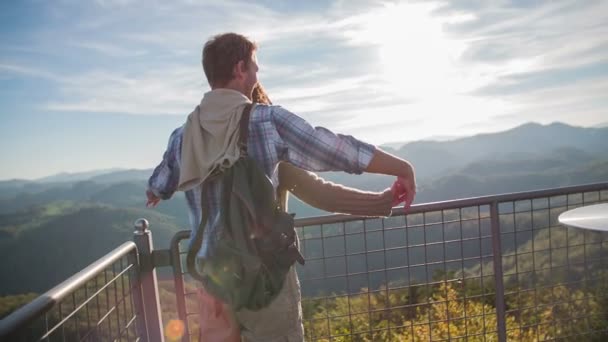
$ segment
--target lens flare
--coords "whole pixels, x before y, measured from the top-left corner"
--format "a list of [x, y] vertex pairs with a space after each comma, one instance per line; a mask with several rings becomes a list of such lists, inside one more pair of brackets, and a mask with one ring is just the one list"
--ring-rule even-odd
[[165, 328], [165, 335], [169, 341], [177, 341], [183, 337], [185, 329], [185, 325], [184, 325], [183, 321], [177, 319], [173, 319], [168, 322], [168, 323]]

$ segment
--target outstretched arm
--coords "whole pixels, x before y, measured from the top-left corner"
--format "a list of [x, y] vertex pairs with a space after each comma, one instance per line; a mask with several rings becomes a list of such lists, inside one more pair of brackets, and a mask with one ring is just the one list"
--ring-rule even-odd
[[322, 127], [313, 127], [302, 118], [280, 107], [274, 107], [273, 111], [276, 128], [282, 143], [279, 149], [281, 160], [287, 161], [301, 168], [311, 171], [342, 171], [358, 174], [365, 172], [377, 173], [397, 176], [401, 185], [406, 190], [405, 206], [409, 207], [415, 197], [415, 181], [414, 172], [411, 164], [404, 160], [391, 155], [369, 144], [363, 142], [351, 136], [336, 134]]
[[366, 172], [390, 175], [397, 176], [405, 194], [404, 198], [406, 210], [412, 203], [416, 193], [416, 185], [414, 169], [410, 163], [402, 159], [392, 155], [377, 148], [371, 161], [365, 170]]
[[163, 160], [155, 168], [148, 182], [148, 189], [146, 190], [147, 204], [148, 207], [154, 207], [159, 203], [161, 199], [166, 200], [172, 197], [177, 189], [179, 178], [179, 164], [177, 159], [181, 148], [182, 129], [181, 127], [173, 131], [170, 137], [167, 148], [163, 156]]
[[390, 216], [394, 194], [392, 189], [387, 189], [382, 192], [369, 192], [347, 187], [327, 181], [315, 174], [296, 167], [288, 163], [284, 162], [279, 164], [279, 187], [292, 193], [301, 200], [312, 206], [329, 212], [342, 213], [363, 216]]

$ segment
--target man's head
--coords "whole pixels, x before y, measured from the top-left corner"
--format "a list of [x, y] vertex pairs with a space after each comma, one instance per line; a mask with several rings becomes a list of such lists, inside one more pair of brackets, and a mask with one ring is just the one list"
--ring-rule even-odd
[[208, 81], [212, 89], [221, 88], [227, 88], [236, 90], [251, 98], [251, 94], [254, 87], [257, 82], [257, 75], [258, 67], [255, 52], [257, 48], [256, 44], [245, 37], [235, 33], [224, 33], [216, 36], [210, 39], [204, 46], [202, 60], [203, 68]]

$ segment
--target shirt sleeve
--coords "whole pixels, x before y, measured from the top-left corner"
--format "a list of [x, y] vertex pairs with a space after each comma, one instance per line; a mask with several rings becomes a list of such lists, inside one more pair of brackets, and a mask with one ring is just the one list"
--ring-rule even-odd
[[273, 106], [273, 120], [281, 141], [279, 149], [279, 158], [301, 168], [311, 171], [342, 171], [354, 174], [361, 174], [368, 166], [376, 150], [375, 146], [361, 141], [349, 135], [336, 134], [323, 127], [313, 127], [305, 120], [279, 106]]
[[279, 170], [280, 187], [291, 192], [302, 201], [316, 208], [331, 212], [341, 213], [364, 216], [388, 216], [391, 214], [393, 194], [390, 189], [380, 192], [369, 192], [347, 187], [327, 181], [313, 173], [298, 168], [288, 163], [280, 163]]
[[178, 128], [170, 136], [167, 148], [159, 165], [154, 169], [152, 174], [148, 181], [148, 189], [154, 193], [155, 195], [164, 200], [170, 199], [177, 189], [180, 171], [177, 158], [179, 157], [179, 150], [181, 147], [182, 129]]

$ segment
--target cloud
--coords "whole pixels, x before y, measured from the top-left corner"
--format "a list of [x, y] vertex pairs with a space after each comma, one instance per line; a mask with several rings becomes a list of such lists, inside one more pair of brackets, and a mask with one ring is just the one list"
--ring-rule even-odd
[[0, 63], [0, 73], [4, 72], [5, 74], [10, 75], [18, 75], [28, 77], [39, 78], [51, 80], [59, 82], [63, 79], [60, 76], [52, 72], [28, 66], [18, 65], [19, 64]]
[[55, 100], [44, 105], [47, 110], [58, 111], [99, 112], [139, 114], [162, 114], [183, 115], [189, 113], [200, 99], [203, 89], [201, 85], [201, 71], [179, 66], [175, 66], [161, 71], [151, 71], [141, 74], [130, 75], [97, 71], [88, 72], [81, 75], [65, 77], [60, 83], [60, 87], [64, 100]]
[[509, 109], [492, 113], [488, 118], [464, 125], [476, 129], [494, 126], [504, 128], [532, 120], [544, 123], [559, 121], [582, 125], [591, 125], [601, 121], [606, 114], [606, 103], [604, 94], [608, 93], [608, 84], [604, 81], [608, 75], [608, 45], [605, 38], [608, 34], [608, 4], [604, 1], [562, 1], [521, 3], [505, 1], [486, 2], [450, 1], [437, 11], [439, 14], [474, 13], [475, 20], [446, 26], [446, 31], [452, 38], [465, 40], [467, 47], [458, 61], [460, 69], [476, 76], [479, 82], [467, 92], [472, 96], [506, 101], [512, 104]]
[[[507, 1], [439, 1], [435, 2], [371, 1], [335, 1], [302, 11], [288, 11], [285, 6], [267, 6], [247, 1], [208, 1], [140, 2], [115, 0], [86, 4], [64, 5], [56, 10], [77, 19], [42, 31], [28, 45], [39, 51], [63, 51], [74, 56], [86, 56], [80, 64], [68, 69], [34, 61], [0, 64], [1, 73], [44, 78], [55, 82], [58, 96], [39, 106], [53, 111], [114, 112], [137, 114], [187, 114], [208, 88], [200, 66], [200, 52], [203, 42], [213, 34], [224, 31], [245, 32], [260, 43], [261, 79], [275, 101], [319, 124], [346, 130], [363, 130], [379, 119], [398, 127], [401, 122], [412, 128], [411, 120], [420, 120], [416, 134], [424, 127], [425, 135], [454, 134], [453, 129], [477, 122], [488, 122], [495, 118], [526, 121], [539, 113], [548, 113], [561, 103], [560, 113], [584, 110], [586, 123], [595, 120], [602, 107], [601, 93], [608, 93], [604, 82], [607, 71], [598, 67], [608, 56], [608, 3], [599, 1], [536, 2], [524, 5]], [[576, 121], [564, 113], [561, 118]]]
[[529, 65], [530, 70], [561, 68], [596, 62], [606, 57], [606, 42], [604, 38], [608, 32], [608, 3], [601, 1], [569, 1], [535, 2], [530, 7], [518, 7], [510, 2], [502, 2], [498, 5], [490, 6], [480, 4], [479, 8], [471, 9], [456, 2], [447, 2], [442, 11], [447, 13], [473, 10], [477, 19], [454, 25], [449, 25], [445, 28], [451, 35], [467, 40], [468, 48], [461, 58], [467, 67], [478, 64], [492, 65], [511, 60], [533, 60], [537, 62]]
[[131, 4], [135, 2], [134, 0], [95, 0], [95, 3], [100, 6], [106, 8], [110, 8], [123, 7]]
[[607, 112], [608, 101], [605, 96], [608, 90], [608, 80], [605, 78], [597, 78], [592, 80], [574, 81], [566, 85], [555, 86], [535, 89], [531, 91], [514, 95], [516, 102], [520, 104], [521, 110], [508, 114], [507, 118], [516, 119], [520, 122], [526, 119], [546, 123], [557, 121], [567, 122], [580, 125], [589, 126], [603, 121], [606, 116]]
[[122, 47], [118, 45], [110, 43], [103, 42], [87, 41], [81, 41], [77, 42], [73, 42], [69, 44], [75, 47], [90, 50], [96, 53], [100, 53], [106, 55], [110, 57], [122, 57], [126, 58], [147, 55], [148, 51], [144, 49], [134, 49]]
[[[272, 63], [291, 51], [307, 51], [309, 41], [335, 40], [335, 34], [328, 38], [320, 35], [328, 23], [328, 19], [307, 14], [282, 17], [275, 11], [255, 4], [231, 1], [219, 3], [200, 3], [180, 2], [161, 5], [135, 4], [128, 2], [103, 2], [98, 3], [104, 10], [112, 13], [112, 20], [86, 8], [82, 10], [84, 16], [82, 22], [94, 23], [88, 26], [77, 23], [70, 27], [67, 41], [62, 43], [67, 50], [78, 49], [88, 51], [90, 66], [81, 71], [68, 70], [61, 79], [56, 79], [60, 97], [50, 100], [43, 108], [56, 111], [101, 112], [118, 112], [135, 114], [182, 113], [189, 111], [200, 98], [202, 91], [207, 89], [199, 63], [201, 43], [212, 33], [220, 31], [222, 27], [243, 28], [253, 22], [259, 23], [249, 29], [252, 36], [269, 46], [265, 53], [268, 57], [267, 72], [262, 72], [260, 76], [267, 79], [274, 98], [297, 104], [297, 108], [303, 112], [321, 111], [333, 103], [312, 99], [321, 95], [331, 95], [343, 88], [354, 88], [358, 83], [352, 81], [354, 77], [344, 77], [344, 73], [337, 73], [334, 65], [311, 61], [315, 71], [306, 72], [311, 64], [289, 65]], [[143, 22], [129, 30], [124, 30], [115, 23], [132, 21], [138, 15]], [[171, 55], [191, 58], [192, 62], [180, 63], [182, 58], [171, 61]], [[79, 38], [92, 31], [101, 33], [85, 39]], [[280, 86], [280, 79], [288, 79], [288, 85]], [[106, 67], [94, 66], [96, 59]], [[280, 23], [284, 25], [283, 29], [275, 30]], [[76, 56], [84, 53], [72, 51]], [[48, 32], [42, 35], [40, 40], [47, 36]]]

